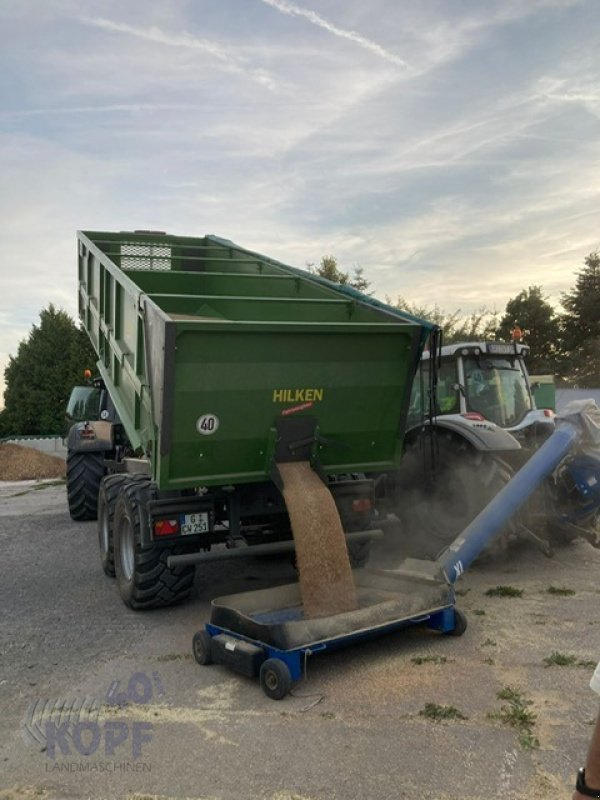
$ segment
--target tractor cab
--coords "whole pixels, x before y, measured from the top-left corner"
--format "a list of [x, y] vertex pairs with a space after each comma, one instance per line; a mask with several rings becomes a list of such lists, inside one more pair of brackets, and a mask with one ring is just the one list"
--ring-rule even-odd
[[[531, 384], [525, 362], [530, 347], [514, 342], [465, 342], [442, 346], [437, 374], [437, 387], [434, 412], [436, 416], [457, 416], [470, 421], [491, 422], [509, 432], [524, 446], [528, 446], [530, 437], [544, 438], [554, 430], [554, 412], [548, 409], [537, 409]], [[428, 388], [431, 359], [430, 352], [423, 355], [420, 372], [414, 382], [410, 410], [410, 424], [417, 424], [429, 410]]]

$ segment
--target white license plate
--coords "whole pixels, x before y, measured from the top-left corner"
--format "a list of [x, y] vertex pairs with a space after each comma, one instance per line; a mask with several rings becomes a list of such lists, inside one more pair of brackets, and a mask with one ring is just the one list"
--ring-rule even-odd
[[191, 535], [204, 533], [209, 531], [209, 513], [195, 513], [191, 514], [182, 515], [180, 521], [180, 529], [182, 535]]

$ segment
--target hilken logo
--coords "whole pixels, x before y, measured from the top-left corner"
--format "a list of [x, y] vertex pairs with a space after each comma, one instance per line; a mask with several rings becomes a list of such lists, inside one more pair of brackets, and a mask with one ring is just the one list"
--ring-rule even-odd
[[300, 388], [292, 389], [289, 388], [285, 389], [277, 389], [273, 390], [273, 403], [287, 403], [296, 402], [300, 403], [307, 402], [317, 402], [323, 400], [324, 391], [323, 388]]

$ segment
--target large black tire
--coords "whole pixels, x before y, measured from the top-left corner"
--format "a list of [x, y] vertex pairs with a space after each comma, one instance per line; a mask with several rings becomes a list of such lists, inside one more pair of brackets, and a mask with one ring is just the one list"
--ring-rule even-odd
[[98, 535], [101, 564], [106, 575], [115, 578], [113, 528], [114, 514], [118, 495], [125, 482], [129, 480], [129, 476], [121, 474], [112, 474], [104, 477], [101, 482], [98, 497]]
[[76, 521], [93, 520], [97, 519], [97, 507], [100, 484], [105, 472], [103, 452], [85, 452], [69, 451], [67, 458], [67, 494], [69, 510], [71, 518]]
[[[464, 440], [440, 432], [434, 442], [436, 467], [433, 473], [429, 438], [408, 447], [402, 463], [396, 490], [395, 509], [402, 526], [403, 544], [411, 556], [434, 559], [456, 538], [512, 477], [511, 468], [491, 453], [477, 451]], [[495, 555], [505, 547], [506, 539], [497, 537], [493, 544], [488, 546], [485, 553]]]
[[167, 606], [186, 600], [192, 590], [195, 572], [195, 566], [182, 566], [171, 568], [167, 566], [168, 555], [185, 552], [184, 546], [166, 548], [156, 545], [146, 550], [141, 549], [141, 526], [145, 523], [145, 507], [147, 502], [155, 496], [155, 488], [149, 479], [128, 481], [122, 486], [117, 499], [113, 523], [114, 561], [118, 589], [125, 604], [133, 609], [147, 609]]

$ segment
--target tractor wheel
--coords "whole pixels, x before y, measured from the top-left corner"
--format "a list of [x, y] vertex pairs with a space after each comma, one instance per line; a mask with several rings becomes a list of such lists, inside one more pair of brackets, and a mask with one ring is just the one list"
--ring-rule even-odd
[[192, 591], [195, 572], [195, 566], [181, 566], [168, 568], [167, 557], [184, 551], [183, 546], [169, 547], [153, 546], [147, 549], [141, 548], [141, 528], [145, 521], [146, 502], [156, 495], [151, 480], [128, 480], [122, 487], [117, 498], [113, 524], [114, 562], [118, 588], [124, 603], [134, 609], [145, 609], [168, 606], [186, 600]]
[[[512, 477], [512, 469], [492, 454], [474, 450], [465, 440], [439, 433], [433, 443], [435, 455], [435, 467], [431, 462], [431, 439], [427, 437], [407, 448], [400, 469], [396, 486], [395, 510], [402, 527], [403, 543], [411, 556], [434, 559], [456, 538]], [[498, 545], [487, 548], [486, 553], [494, 553]]]
[[266, 695], [270, 698], [276, 700], [280, 700], [290, 692], [292, 685], [292, 680], [289, 668], [283, 661], [277, 658], [270, 658], [263, 662], [260, 669], [260, 685]]
[[93, 520], [97, 519], [97, 507], [100, 484], [105, 472], [103, 452], [87, 452], [69, 451], [67, 458], [67, 494], [69, 510], [71, 518], [76, 521]]
[[100, 557], [103, 570], [108, 577], [115, 577], [114, 554], [113, 527], [114, 515], [118, 494], [125, 482], [129, 479], [127, 475], [113, 474], [104, 477], [101, 483], [98, 498], [98, 533]]

